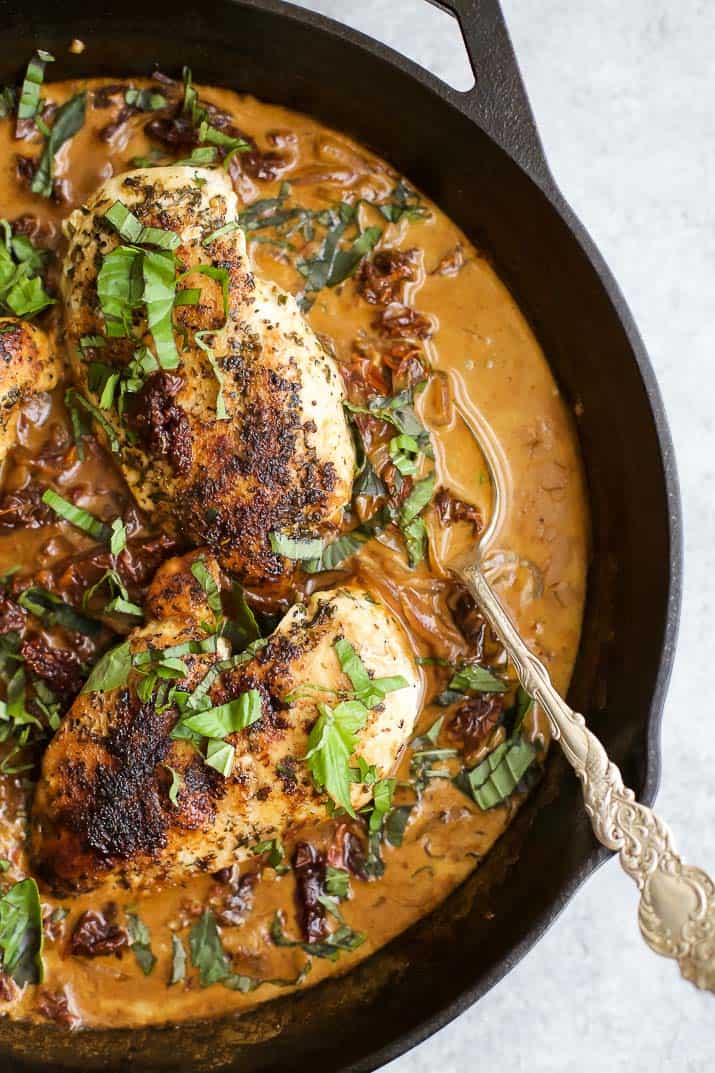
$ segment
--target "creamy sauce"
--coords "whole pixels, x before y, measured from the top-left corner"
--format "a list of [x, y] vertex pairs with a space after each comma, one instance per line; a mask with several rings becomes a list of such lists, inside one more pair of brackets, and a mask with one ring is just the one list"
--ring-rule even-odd
[[[434, 331], [420, 345], [435, 374], [418, 405], [434, 444], [438, 484], [489, 516], [493, 492], [479, 442], [487, 442], [498, 472], [502, 498], [502, 519], [488, 552], [489, 567], [526, 640], [548, 666], [558, 689], [566, 689], [578, 647], [585, 588], [588, 520], [577, 444], [569, 415], [540, 348], [519, 309], [489, 263], [446, 216], [425, 200], [429, 216], [384, 226], [383, 246], [419, 251], [416, 278], [405, 286], [401, 301], [429, 317]], [[119, 910], [134, 909], [150, 929], [156, 965], [145, 977], [126, 946], [117, 956], [89, 958], [69, 955], [67, 942], [80, 913], [104, 906], [102, 891], [58, 901], [42, 890], [48, 913], [62, 905], [69, 913], [46, 938], [44, 995], [64, 994], [77, 1023], [95, 1026], [135, 1025], [214, 1016], [269, 1000], [287, 989], [268, 983], [247, 994], [218, 985], [202, 989], [190, 967], [187, 981], [168, 987], [173, 931], [183, 936], [205, 906], [222, 907], [226, 886], [206, 877], [188, 878], [182, 886], [119, 899]], [[347, 923], [367, 936], [364, 945], [333, 962], [316, 958], [302, 988], [350, 968], [429, 911], [469, 874], [510, 822], [520, 797], [483, 813], [447, 779], [433, 779], [411, 816], [401, 848], [383, 847], [386, 874], [370, 883], [352, 878], [350, 898], [341, 905]], [[399, 180], [390, 166], [347, 138], [302, 115], [223, 90], [205, 88], [200, 96], [231, 116], [264, 149], [278, 148], [286, 157], [279, 176], [266, 182], [239, 173], [233, 178], [242, 203], [277, 195], [283, 181], [290, 180], [295, 198], [311, 209], [346, 200], [384, 201]], [[455, 591], [443, 564], [475, 541], [469, 524], [442, 525], [429, 508], [430, 560], [410, 571], [402, 550], [387, 537], [367, 543], [353, 564], [353, 570], [383, 598], [405, 624], [417, 655], [457, 661], [470, 651], [446, 608]], [[57, 175], [65, 199], [58, 203], [33, 196], [15, 177], [15, 154], [37, 155], [41, 140], [16, 142], [12, 121], [0, 122], [0, 202], [9, 221], [28, 213], [51, 227], [43, 244], [62, 250], [59, 223], [109, 175], [128, 169], [132, 158], [146, 156], [152, 144], [143, 131], [148, 115], [135, 113], [106, 141], [97, 134], [117, 117], [118, 106], [88, 108], [85, 126], [58, 155]], [[284, 909], [286, 933], [297, 937], [293, 877], [264, 866], [243, 923], [220, 928], [235, 971], [260, 979], [294, 980], [307, 960], [303, 950], [274, 946], [268, 932], [276, 910]], [[313, 328], [330, 339], [342, 366], [376, 345], [375, 307], [359, 296], [353, 279], [320, 292], [308, 316]], [[0, 534], [0, 573], [19, 563], [27, 577], [93, 542], [67, 525], [50, 525]], [[18, 447], [4, 469], [4, 491], [21, 488], [33, 479], [32, 461], [51, 438], [68, 429], [59, 391], [52, 400], [33, 401], [20, 423]], [[101, 453], [69, 467], [59, 480], [66, 490], [87, 485], [81, 505], [99, 512], [108, 499], [140, 537], [143, 523], [109, 457]], [[0, 776], [0, 855], [13, 861], [6, 881], [30, 872], [24, 852], [25, 805], [31, 792], [14, 776]], [[296, 293], [303, 283], [283, 248], [254, 239], [248, 243], [256, 270]], [[11, 1018], [42, 1019], [36, 987], [28, 987], [4, 1006]], [[60, 103], [81, 88], [97, 89], [103, 82], [47, 85], [44, 96]], [[425, 665], [425, 696], [429, 699], [445, 687], [445, 671]], [[426, 705], [417, 728], [424, 734], [442, 710]], [[529, 732], [546, 737], [546, 727], [532, 714]], [[61, 345], [56, 312], [45, 318]], [[409, 780], [409, 751], [397, 776]], [[308, 833], [318, 845], [330, 836], [321, 830]], [[406, 789], [395, 800], [413, 800]]]

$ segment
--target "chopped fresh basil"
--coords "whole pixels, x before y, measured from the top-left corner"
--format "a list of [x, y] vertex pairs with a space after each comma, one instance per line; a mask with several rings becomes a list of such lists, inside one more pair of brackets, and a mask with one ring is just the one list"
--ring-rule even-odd
[[159, 111], [167, 106], [167, 100], [164, 95], [149, 89], [138, 89], [131, 87], [125, 91], [124, 97], [126, 104], [143, 112]]
[[207, 336], [213, 338], [215, 333], [212, 331], [200, 331], [194, 333], [194, 340], [205, 354], [210, 365], [218, 385], [215, 407], [217, 420], [229, 420], [229, 415], [227, 412], [223, 395], [224, 381], [224, 376], [213, 349], [205, 340]]
[[125, 337], [130, 335], [134, 311], [140, 307], [143, 289], [142, 266], [142, 252], [129, 246], [118, 246], [104, 257], [97, 279], [97, 291], [105, 323], [107, 335], [113, 337]]
[[280, 873], [291, 870], [284, 864], [285, 856], [285, 852], [283, 844], [279, 836], [276, 838], [259, 843], [253, 847], [252, 852], [255, 855], [266, 855], [265, 863], [272, 868]]
[[470, 691], [503, 693], [508, 691], [509, 685], [486, 668], [473, 664], [464, 664], [452, 677], [448, 685], [449, 689], [459, 693], [466, 693]]
[[389, 200], [379, 206], [379, 210], [386, 220], [392, 223], [397, 223], [404, 217], [411, 221], [422, 219], [428, 215], [418, 194], [402, 180], [392, 190]]
[[[114, 429], [98, 408], [73, 388], [69, 388], [65, 393], [65, 404], [72, 414], [76, 414], [76, 407], [79, 406], [87, 412], [97, 423], [106, 435], [112, 453], [118, 453], [120, 448], [119, 441]], [[73, 427], [75, 424], [73, 415]]]
[[217, 616], [221, 614], [222, 608], [220, 592], [218, 586], [206, 564], [205, 560], [201, 557], [191, 564], [191, 573], [201, 587], [207, 598], [207, 602], [210, 609]]
[[401, 434], [412, 437], [417, 443], [419, 450], [429, 458], [434, 458], [429, 433], [418, 416], [414, 408], [415, 393], [425, 386], [426, 381], [422, 380], [419, 384], [404, 390], [393, 396], [374, 396], [365, 406], [347, 402], [343, 404], [348, 413], [360, 413], [370, 415], [390, 424]]
[[47, 251], [36, 249], [25, 236], [13, 236], [8, 222], [0, 219], [0, 225], [4, 232], [5, 243], [0, 243], [0, 304], [6, 310], [18, 317], [32, 317], [55, 302], [44, 290], [42, 280], [38, 274], [42, 271]]
[[225, 980], [230, 974], [230, 963], [224, 950], [213, 913], [207, 908], [189, 932], [189, 946], [192, 965], [199, 970], [200, 987], [206, 987]]
[[87, 511], [74, 505], [65, 499], [51, 488], [47, 488], [43, 494], [42, 501], [61, 517], [97, 540], [108, 540], [111, 534], [110, 528], [100, 521]]
[[481, 810], [488, 810], [505, 801], [518, 787], [522, 779], [536, 759], [537, 753], [536, 747], [519, 734], [500, 745], [483, 761], [473, 769], [464, 769], [454, 780], [455, 784], [474, 800]]
[[44, 977], [42, 912], [37, 884], [33, 878], [25, 878], [12, 886], [0, 899], [0, 947], [3, 970], [21, 986], [40, 983]]
[[407, 825], [414, 806], [412, 805], [402, 805], [392, 809], [385, 818], [383, 826], [383, 835], [385, 840], [392, 846], [398, 848], [402, 843]]
[[391, 517], [389, 509], [385, 507], [359, 526], [342, 535], [333, 542], [326, 544], [320, 557], [303, 562], [303, 570], [308, 573], [314, 573], [334, 569], [347, 559], [356, 553], [361, 547], [389, 524]]
[[196, 733], [212, 739], [219, 740], [249, 727], [262, 717], [262, 703], [259, 691], [251, 688], [236, 699], [183, 718], [181, 723]]
[[157, 960], [151, 949], [151, 934], [147, 926], [135, 913], [126, 911], [127, 928], [131, 941], [131, 948], [144, 975], [149, 975], [153, 969]]
[[356, 700], [342, 701], [334, 709], [323, 703], [317, 705], [319, 716], [311, 731], [308, 742], [308, 750], [304, 758], [317, 788], [326, 791], [335, 804], [343, 808], [351, 816], [355, 816], [350, 797], [351, 780], [349, 766], [349, 761], [356, 748], [358, 732], [365, 727], [368, 714], [367, 706]]
[[389, 448], [390, 459], [402, 476], [412, 476], [416, 474], [419, 468], [419, 462], [420, 446], [418, 442], [413, 436], [406, 434], [401, 434], [390, 439]]
[[81, 692], [85, 694], [95, 692], [107, 692], [126, 684], [132, 665], [132, 657], [129, 640], [126, 640], [103, 655], [93, 669]]
[[388, 693], [407, 687], [408, 683], [402, 675], [376, 679], [371, 678], [361, 658], [351, 643], [345, 638], [339, 638], [333, 643], [342, 670], [350, 680], [355, 692], [355, 698], [369, 709], [373, 708], [380, 704]]
[[168, 764], [164, 764], [164, 766], [171, 776], [171, 781], [168, 792], [169, 799], [172, 805], [178, 808], [178, 797], [183, 781], [181, 774], [175, 769]]
[[314, 560], [322, 555], [324, 546], [323, 540], [319, 538], [304, 538], [292, 537], [280, 532], [274, 531], [269, 533], [270, 544], [274, 553], [292, 560]]
[[209, 246], [213, 241], [229, 234], [236, 230], [241, 228], [241, 224], [238, 220], [234, 220], [228, 222], [212, 232], [202, 240], [202, 246]]
[[395, 778], [386, 778], [375, 783], [373, 790], [373, 799], [368, 824], [368, 828], [371, 833], [382, 830], [383, 822], [392, 807], [392, 799], [396, 783]]
[[300, 948], [308, 955], [333, 961], [337, 960], [341, 951], [353, 951], [365, 942], [366, 936], [362, 933], [353, 930], [346, 924], [342, 925], [320, 942], [309, 943], [291, 939], [284, 932], [282, 911], [277, 911], [271, 924], [270, 935], [274, 944], [278, 946]]
[[30, 586], [22, 592], [18, 598], [18, 604], [40, 619], [48, 626], [57, 625], [67, 630], [80, 633], [91, 638], [97, 638], [102, 630], [101, 624], [92, 619], [82, 615], [58, 596], [39, 586]]
[[35, 53], [28, 64], [25, 77], [22, 85], [17, 114], [18, 120], [29, 119], [35, 117], [39, 110], [40, 102], [40, 90], [44, 80], [45, 67], [47, 63], [54, 62], [54, 56], [47, 51], [39, 49]]
[[125, 549], [127, 542], [127, 536], [126, 527], [121, 517], [116, 517], [111, 524], [110, 549], [112, 556], [117, 556]]
[[55, 157], [60, 148], [77, 133], [84, 123], [86, 103], [86, 91], [82, 91], [63, 104], [56, 112], [53, 124], [46, 137], [46, 143], [31, 183], [32, 192], [48, 198], [52, 195], [54, 174]]
[[220, 740], [210, 739], [207, 744], [205, 758], [206, 765], [214, 769], [227, 779], [232, 773], [235, 760], [235, 747], [229, 743]]
[[176, 289], [176, 266], [173, 256], [158, 252], [145, 251], [143, 256], [144, 300], [147, 311], [147, 323], [155, 344], [157, 360], [163, 369], [176, 369], [180, 363], [173, 332], [172, 315]]
[[181, 240], [179, 234], [170, 230], [143, 226], [137, 217], [120, 201], [115, 201], [111, 207], [105, 212], [104, 217], [115, 229], [123, 241], [139, 245], [151, 245], [170, 252], [178, 247]]
[[341, 899], [347, 898], [350, 891], [350, 878], [349, 874], [346, 870], [327, 865], [326, 869], [325, 886], [325, 890], [330, 896]]

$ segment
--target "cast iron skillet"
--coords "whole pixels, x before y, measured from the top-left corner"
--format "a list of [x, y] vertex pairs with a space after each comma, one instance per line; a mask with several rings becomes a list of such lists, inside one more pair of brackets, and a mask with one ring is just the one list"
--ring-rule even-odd
[[[593, 564], [584, 638], [572, 692], [573, 705], [580, 707], [641, 799], [651, 804], [657, 788], [659, 722], [673, 654], [680, 598], [680, 517], [676, 473], [665, 417], [649, 362], [628, 310], [604, 262], [557, 189], [547, 167], [497, 0], [446, 0], [438, 5], [458, 16], [476, 76], [476, 88], [466, 94], [452, 90], [401, 56], [353, 31], [275, 0], [213, 0], [196, 10], [168, 0], [33, 0], [0, 0], [4, 48], [0, 56], [0, 82], [15, 81], [34, 46], [49, 48], [58, 58], [51, 76], [147, 75], [155, 64], [172, 74], [188, 63], [198, 81], [224, 84], [310, 113], [376, 149], [429, 194], [479, 244], [488, 250], [532, 323], [569, 402], [580, 402], [578, 423], [593, 512]], [[470, 1006], [522, 957], [606, 854], [596, 846], [582, 809], [579, 787], [553, 757], [545, 781], [482, 867], [430, 918], [409, 931], [349, 976], [273, 1003], [256, 1014], [215, 1024], [135, 1031], [64, 1033], [52, 1027], [3, 1026], [0, 1032], [3, 1070], [107, 1070], [230, 1070], [269, 1073], [366, 1071], [396, 1057]], [[79, 58], [67, 54], [67, 44], [76, 35], [89, 46]]]

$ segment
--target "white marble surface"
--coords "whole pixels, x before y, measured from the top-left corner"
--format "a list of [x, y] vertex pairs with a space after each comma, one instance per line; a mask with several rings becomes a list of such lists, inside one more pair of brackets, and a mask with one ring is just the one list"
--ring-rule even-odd
[[[685, 595], [679, 649], [664, 722], [662, 786], [657, 803], [689, 859], [715, 872], [715, 744], [711, 674], [715, 647], [715, 149], [715, 0], [502, 0], [552, 169], [564, 192], [606, 256], [629, 301], [660, 380], [678, 455], [685, 517]], [[458, 1073], [505, 1068], [515, 1073], [703, 1073], [715, 1067], [714, 1001], [679, 980], [675, 966], [647, 952], [636, 929], [635, 892], [613, 861], [592, 878], [537, 947], [484, 1000], [430, 1040], [390, 1066], [390, 1073]], [[464, 57], [448, 20], [422, 0], [305, 0], [301, 5], [352, 24], [400, 49], [442, 76], [464, 85]]]

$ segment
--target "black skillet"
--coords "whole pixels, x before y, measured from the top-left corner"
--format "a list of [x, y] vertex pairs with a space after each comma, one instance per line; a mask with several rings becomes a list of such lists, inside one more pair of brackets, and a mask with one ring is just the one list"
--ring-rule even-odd
[[[578, 423], [593, 516], [593, 560], [584, 638], [571, 696], [643, 802], [652, 803], [659, 776], [659, 723], [672, 660], [680, 601], [681, 543], [678, 487], [670, 439], [654, 375], [628, 309], [602, 258], [558, 191], [547, 166], [497, 0], [443, 0], [438, 5], [458, 17], [477, 82], [467, 94], [455, 91], [393, 51], [341, 25], [275, 0], [213, 0], [198, 8], [164, 0], [34, 0], [0, 0], [0, 83], [14, 82], [34, 47], [48, 47], [58, 58], [52, 77], [146, 75], [156, 65], [173, 74], [189, 63], [197, 81], [221, 84], [310, 113], [373, 148], [428, 193], [494, 260], [538, 335], [568, 401], [580, 403]], [[278, 1001], [241, 1020], [140, 1031], [64, 1033], [54, 1027], [0, 1027], [0, 1069], [15, 1070], [240, 1070], [244, 1073], [328, 1073], [371, 1070], [399, 1055], [470, 1006], [525, 954], [607, 853], [594, 843], [576, 782], [553, 756], [547, 778], [480, 870], [435, 913], [348, 976]], [[73, 36], [88, 43], [81, 56], [67, 54]]]

